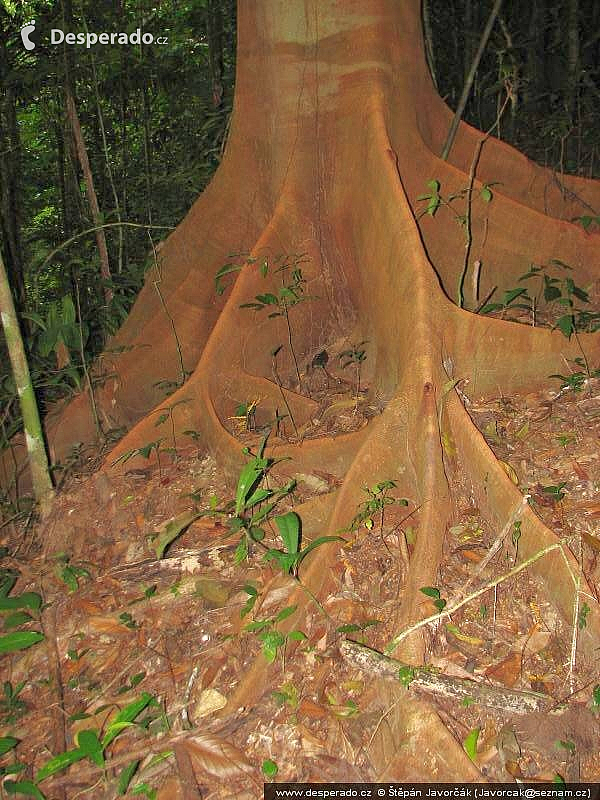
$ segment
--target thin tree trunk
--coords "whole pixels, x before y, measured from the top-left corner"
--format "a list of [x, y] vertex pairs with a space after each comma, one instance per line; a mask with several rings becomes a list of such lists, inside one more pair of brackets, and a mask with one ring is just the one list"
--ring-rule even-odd
[[488, 41], [493, 26], [500, 9], [502, 0], [495, 0], [494, 6], [483, 31], [477, 52], [474, 58], [457, 108], [445, 143], [441, 155], [442, 160], [447, 160], [451, 148], [468, 99], [479, 63]]
[[430, 0], [423, 0], [422, 5], [422, 14], [424, 34], [425, 51], [429, 68], [434, 85], [438, 90], [438, 85], [435, 66], [435, 55], [433, 45], [433, 35], [431, 23], [430, 4]]
[[208, 0], [207, 7], [207, 27], [208, 47], [209, 65], [211, 76], [213, 99], [213, 103], [216, 109], [221, 107], [223, 99], [223, 76], [224, 72], [223, 49], [223, 20], [221, 4], [220, 0]]
[[[0, 221], [8, 272], [11, 284], [14, 288], [16, 305], [19, 310], [24, 310], [26, 302], [25, 283], [23, 273], [23, 257], [20, 230], [21, 193], [20, 168], [21, 146], [16, 111], [16, 99], [14, 87], [9, 84], [3, 86], [0, 97]], [[0, 50], [0, 74], [6, 75], [10, 70], [7, 49], [3, 44]]]
[[40, 418], [13, 299], [4, 262], [0, 253], [0, 313], [13, 374], [21, 408], [34, 496], [44, 514], [48, 511], [54, 494]]
[[104, 296], [107, 306], [112, 299], [113, 293], [110, 288], [111, 276], [105, 233], [101, 226], [103, 222], [98, 202], [88, 157], [73, 96], [68, 85], [66, 91], [66, 100], [67, 112], [74, 138], [80, 165], [83, 173], [87, 196], [92, 216], [93, 224], [97, 227], [96, 234], [96, 239], [100, 258], [101, 272], [102, 277], [106, 284], [104, 288]]

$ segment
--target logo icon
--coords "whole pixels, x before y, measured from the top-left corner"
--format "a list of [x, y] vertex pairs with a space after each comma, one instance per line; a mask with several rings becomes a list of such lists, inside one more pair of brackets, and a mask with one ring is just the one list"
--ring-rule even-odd
[[23, 44], [26, 50], [30, 51], [35, 48], [35, 44], [30, 38], [31, 33], [35, 30], [35, 20], [30, 20], [32, 21], [28, 22], [22, 27], [20, 32]]

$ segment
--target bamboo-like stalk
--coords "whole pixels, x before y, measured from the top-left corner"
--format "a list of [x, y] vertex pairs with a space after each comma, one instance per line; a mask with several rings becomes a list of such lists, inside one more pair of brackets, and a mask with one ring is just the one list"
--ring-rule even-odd
[[8, 279], [4, 262], [0, 253], [0, 314], [22, 414], [34, 496], [44, 515], [49, 510], [54, 494], [54, 490], [50, 474], [42, 427], [22, 337], [15, 309], [14, 301]]

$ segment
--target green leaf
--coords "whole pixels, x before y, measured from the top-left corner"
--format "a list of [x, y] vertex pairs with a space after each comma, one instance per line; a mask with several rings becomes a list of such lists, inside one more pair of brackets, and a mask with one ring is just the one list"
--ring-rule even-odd
[[261, 304], [266, 305], [278, 305], [278, 298], [274, 294], [270, 293], [258, 295], [257, 294], [256, 298]]
[[345, 541], [343, 537], [337, 536], [322, 536], [312, 541], [307, 547], [303, 549], [299, 555], [298, 562], [302, 560], [314, 549], [322, 545], [327, 542], [338, 541]]
[[234, 555], [234, 562], [236, 565], [248, 559], [248, 542], [245, 536], [243, 536], [236, 548]]
[[525, 295], [527, 291], [524, 287], [519, 287], [514, 289], [506, 291], [504, 295], [503, 302], [504, 306], [508, 306], [518, 297]]
[[435, 587], [423, 587], [419, 590], [426, 596], [439, 599], [440, 597], [440, 590]]
[[146, 796], [150, 800], [155, 800], [157, 795], [157, 791], [144, 782], [137, 784], [133, 787], [132, 792], [133, 795], [138, 795], [142, 794]]
[[280, 550], [273, 549], [269, 549], [263, 557], [263, 561], [276, 561], [279, 567], [285, 574], [289, 574], [298, 561], [299, 559], [299, 554], [292, 554], [286, 553]]
[[273, 495], [273, 490], [265, 489], [258, 487], [246, 501], [245, 508], [250, 509], [254, 506]]
[[477, 744], [481, 728], [478, 727], [471, 730], [466, 737], [463, 742], [463, 747], [465, 751], [471, 760], [475, 761], [477, 757]]
[[555, 327], [559, 329], [563, 334], [566, 338], [570, 338], [574, 331], [573, 316], [571, 315], [565, 315], [557, 320]]
[[481, 190], [480, 195], [483, 200], [487, 203], [491, 202], [491, 201], [493, 197], [492, 191], [490, 190], [489, 186], [485, 185]]
[[32, 621], [32, 617], [27, 613], [22, 611], [18, 611], [9, 615], [5, 618], [4, 625], [5, 630], [18, 627], [28, 622]]
[[551, 302], [561, 297], [561, 292], [559, 288], [548, 283], [545, 284], [544, 291], [544, 298], [547, 302]]
[[225, 291], [225, 287], [223, 283], [223, 278], [227, 275], [236, 272], [241, 271], [242, 267], [243, 266], [230, 263], [220, 268], [215, 275], [215, 290], [218, 295], [222, 295]]
[[80, 748], [76, 748], [59, 754], [50, 760], [42, 767], [38, 771], [36, 775], [36, 782], [40, 782], [47, 778], [59, 772], [80, 761], [86, 757], [86, 753]]
[[262, 642], [262, 651], [265, 658], [269, 663], [273, 663], [276, 659], [278, 648], [284, 644], [285, 644], [285, 637], [278, 631], [274, 630], [269, 630], [259, 635]]
[[140, 760], [134, 760], [124, 767], [119, 776], [117, 788], [118, 793], [121, 797], [126, 794], [131, 781], [140, 764]]
[[268, 778], [272, 778], [276, 776], [278, 772], [278, 767], [276, 763], [270, 759], [265, 759], [262, 764], [262, 771], [264, 775]]
[[407, 666], [401, 666], [398, 671], [398, 677], [402, 685], [407, 689], [413, 680], [415, 675], [415, 669], [411, 667]]
[[92, 729], [84, 729], [77, 735], [76, 740], [80, 750], [98, 766], [102, 767], [104, 764], [104, 759], [103, 748], [99, 739], [97, 731]]
[[292, 630], [287, 636], [288, 639], [295, 641], [303, 641], [308, 639], [307, 635], [303, 632], [299, 630]]
[[10, 653], [28, 648], [44, 639], [43, 633], [31, 631], [20, 631], [0, 636], [0, 654]]
[[297, 554], [300, 540], [300, 517], [294, 512], [289, 512], [275, 517], [274, 521], [278, 529], [279, 534], [284, 544], [286, 550], [288, 554]]
[[105, 749], [119, 734], [124, 728], [130, 726], [138, 715], [154, 700], [153, 696], [147, 692], [143, 692], [138, 699], [134, 700], [124, 708], [120, 710], [114, 718], [109, 724], [105, 733], [102, 739], [102, 748]]
[[163, 525], [161, 529], [157, 531], [154, 537], [153, 548], [159, 560], [163, 558], [166, 548], [188, 528], [194, 521], [202, 516], [206, 515], [207, 512], [197, 512], [187, 511], [173, 518]]
[[7, 736], [0, 737], [0, 757], [12, 749], [18, 744], [19, 740], [13, 737]]
[[19, 794], [35, 798], [35, 800], [46, 800], [45, 796], [33, 782], [28, 780], [15, 782], [11, 780], [5, 780], [3, 786], [8, 795], [14, 795]]
[[246, 501], [259, 480], [261, 480], [269, 464], [268, 460], [257, 456], [243, 467], [239, 477], [236, 493], [235, 515], [240, 516], [245, 509]]
[[297, 605], [293, 605], [284, 608], [279, 612], [275, 618], [275, 623], [280, 622], [288, 618], [294, 614], [297, 609]]
[[502, 309], [503, 305], [499, 303], [488, 303], [481, 308], [479, 313], [483, 314], [487, 314]]
[[594, 709], [600, 708], [600, 683], [594, 687], [592, 695], [592, 700]]
[[39, 594], [32, 592], [26, 592], [20, 595], [12, 597], [0, 597], [0, 611], [11, 610], [22, 608], [29, 608], [35, 611], [39, 610], [43, 601]]

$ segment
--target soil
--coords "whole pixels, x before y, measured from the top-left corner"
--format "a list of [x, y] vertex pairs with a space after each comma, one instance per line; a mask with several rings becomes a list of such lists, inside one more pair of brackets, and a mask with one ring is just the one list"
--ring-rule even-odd
[[[78, 732], [91, 728], [105, 735], [111, 718], [142, 695], [148, 705], [106, 747], [104, 766], [87, 757], [39, 783], [46, 797], [115, 798], [122, 769], [139, 762], [128, 789], [153, 797], [262, 797], [263, 781], [358, 782], [379, 780], [369, 758], [370, 742], [389, 712], [368, 670], [358, 668], [340, 653], [339, 644], [346, 637], [382, 652], [398, 632], [395, 619], [413, 543], [422, 532], [414, 499], [399, 497], [394, 485], [372, 486], [366, 474], [364, 496], [357, 497], [353, 525], [339, 534], [334, 593], [310, 604], [298, 631], [289, 603], [298, 581], [262, 559], [260, 545], [238, 564], [240, 534], [230, 530], [228, 513], [218, 513], [235, 494], [213, 459], [195, 449], [193, 436], [164, 452], [159, 464], [119, 476], [96, 471], [99, 453], [81, 453], [66, 475], [50, 516], [42, 523], [19, 519], [4, 523], [2, 568], [19, 574], [11, 597], [29, 590], [43, 595], [42, 611], [19, 629], [43, 631], [44, 642], [5, 657], [0, 669], [6, 692], [0, 710], [1, 734], [20, 740], [2, 761], [24, 765], [18, 780], [31, 779], [54, 755], [76, 747]], [[519, 561], [519, 507], [504, 530], [492, 530], [479, 514], [468, 485], [454, 484], [455, 517], [446, 537], [444, 561], [436, 587], [423, 587], [423, 617], [431, 616], [427, 665], [435, 673], [488, 686], [492, 700], [495, 688], [544, 694], [541, 712], [512, 713], [428, 691], [428, 699], [459, 742], [473, 741], [472, 758], [486, 781], [600, 781], [599, 735], [600, 687], [597, 666], [578, 656], [577, 635], [585, 628], [586, 600], [574, 590], [574, 620], [562, 620], [526, 569], [516, 572]], [[598, 597], [600, 534], [600, 380], [591, 378], [575, 391], [554, 378], [544, 392], [474, 401], [457, 388], [474, 422], [532, 507], [576, 555], [592, 590]], [[325, 367], [313, 363], [302, 377], [302, 390], [319, 403], [318, 415], [299, 432], [285, 419], [271, 438], [332, 436], [367, 425], [382, 408], [370, 398], [367, 385], [358, 386], [355, 366], [345, 370], [333, 350]], [[250, 414], [233, 407], [229, 425], [243, 446], [256, 453], [264, 433], [259, 399]], [[277, 510], [296, 507], [310, 497], [336, 490], [336, 476], [315, 470], [297, 477], [297, 489]], [[251, 708], [227, 705], [240, 679], [258, 657], [264, 660], [264, 681]], [[172, 519], [212, 510], [189, 524], [158, 560], [152, 538]], [[282, 548], [274, 525], [268, 524], [265, 546]], [[20, 704], [8, 703], [8, 689], [21, 685]], [[277, 464], [268, 475], [271, 487], [279, 485]], [[463, 598], [485, 585], [488, 589], [468, 603]], [[417, 697], [420, 691], [407, 681], [407, 692]], [[450, 617], [438, 610], [458, 606]]]

